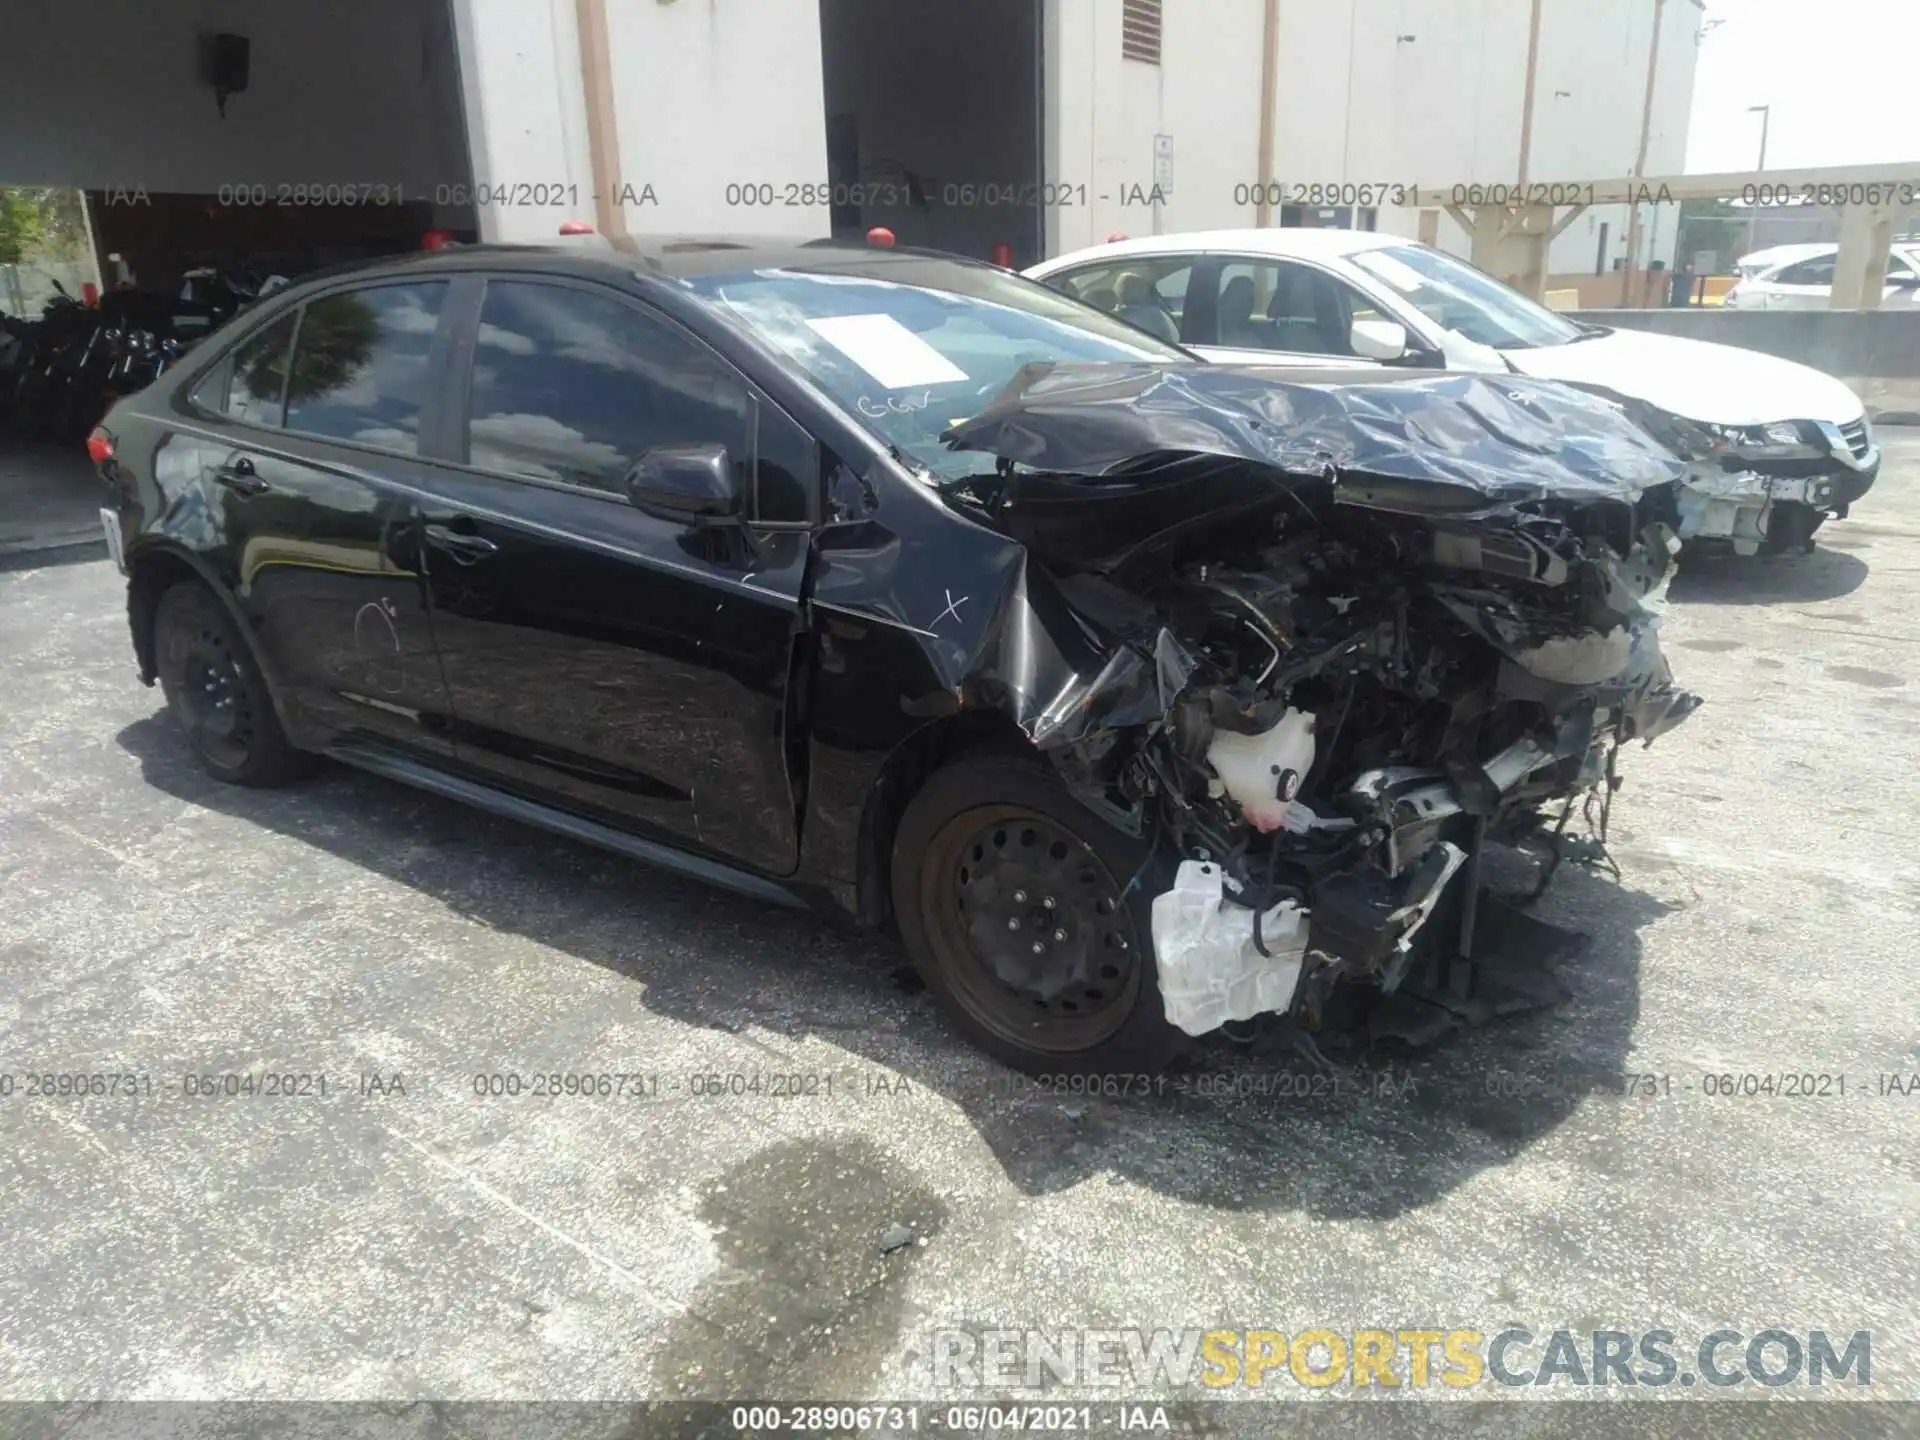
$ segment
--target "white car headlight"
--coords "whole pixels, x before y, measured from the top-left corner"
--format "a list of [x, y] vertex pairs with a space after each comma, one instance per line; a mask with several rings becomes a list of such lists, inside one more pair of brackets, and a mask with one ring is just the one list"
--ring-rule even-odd
[[1796, 421], [1778, 421], [1756, 426], [1703, 426], [1713, 437], [1711, 453], [1743, 460], [1820, 458], [1827, 453], [1810, 427]]

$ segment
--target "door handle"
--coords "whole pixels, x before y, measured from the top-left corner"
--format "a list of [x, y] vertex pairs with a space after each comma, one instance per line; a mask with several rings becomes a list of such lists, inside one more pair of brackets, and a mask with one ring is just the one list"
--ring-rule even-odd
[[253, 461], [242, 455], [230, 463], [219, 467], [213, 473], [217, 483], [243, 496], [253, 496], [263, 494], [272, 489], [270, 484], [258, 476]]
[[448, 554], [461, 563], [471, 564], [497, 551], [499, 547], [496, 543], [480, 535], [457, 531], [444, 524], [430, 523], [425, 526], [424, 532], [427, 543]]

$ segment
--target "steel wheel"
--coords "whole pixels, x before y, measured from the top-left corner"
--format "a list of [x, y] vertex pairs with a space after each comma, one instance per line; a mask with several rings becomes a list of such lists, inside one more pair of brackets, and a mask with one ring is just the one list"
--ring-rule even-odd
[[969, 809], [953, 817], [935, 836], [921, 873], [929, 936], [950, 973], [956, 998], [979, 1024], [1012, 1043], [1050, 1052], [1084, 1051], [1108, 1039], [1127, 1023], [1142, 981], [1142, 946], [1131, 909], [1120, 902], [1123, 884], [1087, 842], [1064, 825], [1025, 806], [1002, 804]]
[[278, 785], [310, 770], [314, 758], [292, 748], [280, 725], [267, 684], [245, 642], [219, 600], [196, 581], [174, 584], [160, 598], [153, 618], [156, 667], [169, 706], [206, 770], [220, 780], [247, 785]]

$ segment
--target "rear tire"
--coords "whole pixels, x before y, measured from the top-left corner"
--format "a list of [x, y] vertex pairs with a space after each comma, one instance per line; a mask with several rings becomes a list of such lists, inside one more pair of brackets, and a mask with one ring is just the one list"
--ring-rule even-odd
[[197, 581], [182, 581], [163, 592], [155, 611], [154, 636], [158, 676], [170, 709], [206, 771], [222, 782], [257, 787], [280, 786], [311, 772], [318, 758], [295, 749], [284, 735], [265, 680], [235, 622], [216, 596]]
[[1148, 846], [1105, 825], [1072, 797], [1051, 770], [1033, 760], [995, 756], [959, 760], [935, 773], [909, 803], [899, 823], [890, 866], [893, 902], [904, 943], [921, 977], [970, 1039], [1001, 1061], [1031, 1073], [1110, 1074], [1121, 1078], [1157, 1074], [1182, 1050], [1185, 1037], [1165, 1020], [1152, 949], [1149, 896], [1160, 887], [1148, 864]]

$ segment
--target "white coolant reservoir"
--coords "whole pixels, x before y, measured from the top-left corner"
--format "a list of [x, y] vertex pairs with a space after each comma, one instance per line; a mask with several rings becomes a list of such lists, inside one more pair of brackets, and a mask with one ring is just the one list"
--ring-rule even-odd
[[1239, 805], [1249, 822], [1265, 833], [1283, 827], [1289, 803], [1312, 765], [1315, 752], [1312, 713], [1289, 707], [1271, 729], [1255, 736], [1217, 730], [1205, 758], [1220, 779], [1228, 795]]

